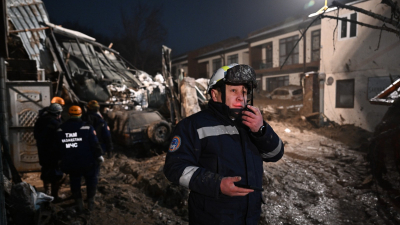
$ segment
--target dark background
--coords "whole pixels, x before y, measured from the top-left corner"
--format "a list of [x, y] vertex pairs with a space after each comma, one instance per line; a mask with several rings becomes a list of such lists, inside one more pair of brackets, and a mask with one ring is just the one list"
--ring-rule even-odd
[[[325, 0], [216, 0], [203, 0], [199, 1], [177, 0], [171, 1], [159, 0], [143, 1], [143, 3], [154, 5], [158, 5], [162, 4], [164, 11], [162, 17], [162, 21], [168, 31], [168, 33], [165, 45], [172, 48], [173, 55], [178, 55], [186, 52], [233, 36], [246, 37], [248, 33], [298, 15], [313, 13], [319, 9], [324, 5]], [[137, 1], [131, 0], [71, 0], [65, 1], [43, 0], [52, 21], [61, 24], [68, 22], [79, 22], [82, 26], [91, 27], [94, 31], [111, 37], [121, 29], [121, 11], [125, 9], [127, 13]], [[333, 1], [328, 0], [328, 5]], [[338, 2], [346, 2], [342, 0]]]
[[[249, 33], [265, 27], [270, 26], [300, 15], [307, 15], [315, 12], [324, 6], [325, 0], [214, 0], [203, 0], [199, 1], [177, 0], [172, 1], [158, 0], [145, 1], [135, 0], [71, 0], [65, 1], [43, 0], [52, 23], [68, 28], [80, 31], [93, 37], [99, 42], [107, 46], [113, 41], [113, 48], [139, 68], [148, 72], [153, 73], [159, 70], [161, 59], [161, 45], [165, 45], [172, 49], [172, 57], [177, 56], [192, 50], [233, 37], [245, 38]], [[140, 52], [133, 53], [136, 47], [129, 43], [135, 37], [124, 35], [122, 14], [134, 17], [134, 12], [139, 3], [148, 7], [148, 9], [159, 8], [159, 17], [160, 25], [165, 31], [160, 35], [161, 40], [157, 40], [153, 45], [152, 54], [146, 55], [146, 60], [142, 60], [144, 53], [151, 51], [143, 48]], [[345, 0], [337, 0], [341, 2], [350, 2]], [[333, 1], [328, 0], [328, 6]]]

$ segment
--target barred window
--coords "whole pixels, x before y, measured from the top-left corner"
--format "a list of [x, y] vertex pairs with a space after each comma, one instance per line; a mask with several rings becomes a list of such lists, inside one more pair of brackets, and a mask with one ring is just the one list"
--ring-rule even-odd
[[[279, 51], [280, 61], [279, 59], [280, 65], [282, 65], [289, 54], [293, 47], [296, 43], [298, 39], [298, 35], [296, 35], [294, 36], [282, 39], [279, 40]], [[294, 64], [298, 64], [299, 62], [299, 47], [297, 44], [296, 47], [288, 58], [285, 64], [288, 65]]]
[[313, 31], [311, 35], [312, 37], [312, 41], [311, 56], [311, 60], [312, 62], [321, 60], [320, 59], [320, 30], [315, 30], [317, 31]]

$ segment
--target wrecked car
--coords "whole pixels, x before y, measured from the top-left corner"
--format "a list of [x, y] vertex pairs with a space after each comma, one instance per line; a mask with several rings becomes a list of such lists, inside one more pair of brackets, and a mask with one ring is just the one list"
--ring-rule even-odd
[[161, 146], [168, 144], [171, 133], [171, 125], [159, 112], [150, 110], [138, 111], [132, 110], [128, 111], [116, 110], [110, 110], [104, 114], [106, 119], [110, 121], [109, 125], [113, 138], [113, 140], [119, 144], [126, 146], [133, 146], [139, 143]]
[[279, 87], [275, 89], [270, 93], [266, 95], [267, 98], [274, 99], [289, 100], [298, 101], [303, 100], [303, 93], [302, 88], [301, 86], [293, 85], [287, 85], [289, 86], [285, 86]]

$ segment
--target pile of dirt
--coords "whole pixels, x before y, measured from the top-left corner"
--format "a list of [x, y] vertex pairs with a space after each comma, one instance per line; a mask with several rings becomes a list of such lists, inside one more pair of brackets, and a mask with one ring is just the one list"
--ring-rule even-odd
[[302, 101], [281, 100], [274, 100], [266, 98], [258, 98], [254, 100], [254, 105], [258, 107], [262, 113], [265, 121], [273, 121], [291, 125], [297, 128], [301, 131], [307, 130], [337, 141], [339, 141], [348, 146], [353, 150], [364, 152], [368, 151], [369, 140], [373, 135], [373, 133], [350, 124], [340, 125], [326, 118], [323, 126], [319, 126], [317, 119], [313, 118], [305, 118], [301, 113]]
[[289, 124], [301, 130], [307, 130], [313, 132], [331, 139], [337, 141], [339, 141], [348, 146], [353, 150], [364, 152], [368, 152], [368, 148], [369, 140], [372, 136], [372, 133], [363, 129], [350, 124], [343, 125], [339, 125], [334, 123], [328, 123], [324, 126], [318, 127], [313, 124], [306, 119], [302, 118], [301, 114], [290, 118], [285, 118], [279, 121], [283, 123]]
[[[129, 158], [122, 152], [126, 151], [119, 147], [119, 153], [115, 154], [113, 158], [107, 160], [102, 164], [101, 169], [98, 190], [95, 199], [95, 208], [89, 213], [88, 211], [79, 215], [75, 212], [74, 201], [71, 197], [68, 183], [62, 190], [63, 194], [68, 197], [60, 203], [52, 204], [56, 216], [53, 219], [57, 222], [63, 224], [172, 224], [187, 224], [188, 218], [187, 204], [188, 190], [179, 186], [173, 185], [165, 178], [162, 171], [165, 158], [165, 154], [144, 159], [139, 159]], [[86, 189], [83, 185], [82, 192], [83, 198], [86, 198]]]

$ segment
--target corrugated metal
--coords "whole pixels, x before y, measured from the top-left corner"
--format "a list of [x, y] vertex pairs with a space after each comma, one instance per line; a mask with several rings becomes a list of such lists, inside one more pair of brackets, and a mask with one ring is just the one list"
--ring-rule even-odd
[[44, 24], [49, 22], [47, 13], [45, 9], [44, 5], [42, 1], [29, 0], [7, 0], [8, 15], [16, 30], [27, 30], [27, 31], [18, 33], [29, 56], [30, 60], [36, 60], [38, 68], [43, 68], [43, 66], [40, 58], [40, 54], [46, 51], [43, 43], [45, 43], [46, 35], [44, 30], [29, 31], [31, 29], [43, 28], [47, 26]]

